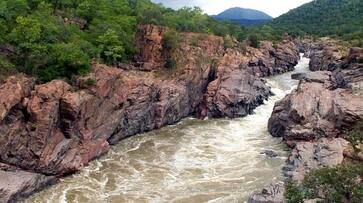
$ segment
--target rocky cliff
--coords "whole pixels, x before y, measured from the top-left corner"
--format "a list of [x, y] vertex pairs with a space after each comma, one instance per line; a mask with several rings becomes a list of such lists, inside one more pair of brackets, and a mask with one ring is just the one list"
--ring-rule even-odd
[[116, 143], [123, 138], [171, 124], [191, 115], [221, 117], [231, 117], [244, 116], [252, 112], [255, 107], [261, 104], [271, 93], [262, 77], [292, 70], [299, 57], [296, 43], [290, 39], [283, 41], [274, 48], [271, 43], [266, 42], [258, 49], [248, 47], [243, 53], [239, 48], [239, 43], [234, 41], [234, 48], [225, 49], [223, 38], [183, 32], [178, 49], [166, 56], [176, 60], [176, 67], [172, 69], [165, 68], [165, 54], [161, 42], [166, 28], [146, 25], [139, 28], [138, 44], [141, 50], [134, 65], [120, 65], [121, 69], [94, 63], [92, 72], [88, 75], [80, 78], [72, 85], [60, 80], [55, 80], [45, 84], [35, 84], [34, 79], [23, 75], [16, 75], [9, 78], [0, 85], [0, 177], [16, 177], [16, 181], [6, 178], [0, 183], [0, 202], [6, 202], [25, 197], [35, 191], [55, 181], [57, 177], [63, 176], [80, 170], [92, 160], [107, 152], [110, 144]]
[[[341, 164], [345, 155], [346, 155], [351, 147], [349, 142], [341, 138], [345, 130], [348, 130], [363, 118], [363, 48], [351, 48], [347, 57], [341, 61], [337, 59], [333, 62], [339, 65], [331, 71], [319, 71], [306, 74], [295, 75], [294, 77], [300, 79], [300, 83], [297, 89], [276, 104], [268, 124], [269, 131], [273, 136], [282, 137], [294, 148], [285, 168], [286, 175], [291, 177], [296, 180], [302, 180], [305, 174], [311, 170], [325, 166], [333, 166]], [[325, 58], [316, 57], [321, 60], [318, 64], [326, 64]], [[316, 55], [320, 55], [320, 51], [313, 51], [309, 54]], [[309, 66], [317, 67], [314, 60]]]

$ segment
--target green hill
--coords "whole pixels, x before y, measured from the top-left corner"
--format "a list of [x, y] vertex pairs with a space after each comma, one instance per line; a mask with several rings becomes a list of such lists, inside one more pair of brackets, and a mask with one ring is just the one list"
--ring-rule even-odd
[[290, 11], [289, 12], [274, 19], [271, 25], [278, 29], [292, 33], [299, 34], [308, 34], [322, 37], [330, 35], [340, 37], [347, 40], [359, 40], [363, 39], [363, 0], [315, 0], [311, 2]]

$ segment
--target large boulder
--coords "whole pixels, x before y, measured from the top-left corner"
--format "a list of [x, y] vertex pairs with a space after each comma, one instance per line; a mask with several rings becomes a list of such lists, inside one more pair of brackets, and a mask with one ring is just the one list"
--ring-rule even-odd
[[13, 107], [20, 103], [21, 103], [24, 98], [29, 96], [33, 87], [35, 83], [34, 79], [21, 74], [13, 76], [10, 77], [0, 85], [0, 121], [1, 123], [8, 114], [9, 114]]
[[39, 174], [21, 171], [6, 171], [0, 170], [0, 202], [16, 202], [17, 200], [25, 198], [37, 191], [47, 186], [56, 182], [56, 178], [53, 176], [46, 176]]
[[208, 110], [207, 116], [214, 117], [231, 117], [229, 118], [245, 116], [252, 113], [253, 109], [262, 104], [271, 94], [269, 87], [266, 86], [264, 81], [248, 72], [248, 71], [241, 63], [240, 59], [242, 56], [237, 52], [231, 51], [225, 55], [218, 65], [216, 72], [216, 79], [209, 84], [207, 92], [205, 96], [205, 103]]
[[331, 139], [323, 138], [315, 142], [297, 142], [294, 147], [291, 154], [287, 160], [287, 164], [284, 168], [284, 175], [297, 181], [300, 182], [304, 179], [304, 176], [312, 170], [324, 167], [331, 167], [336, 166], [342, 164], [344, 157], [345, 152], [349, 150], [350, 146], [349, 142], [341, 138], [335, 138]]
[[285, 189], [283, 184], [272, 184], [268, 186], [264, 188], [263, 188], [261, 192], [255, 193], [249, 197], [251, 198], [248, 199], [248, 203], [286, 203], [284, 196]]

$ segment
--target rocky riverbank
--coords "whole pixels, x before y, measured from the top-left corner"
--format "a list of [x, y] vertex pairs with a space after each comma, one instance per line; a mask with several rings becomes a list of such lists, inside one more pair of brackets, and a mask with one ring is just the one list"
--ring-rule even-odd
[[[14, 75], [0, 84], [0, 168], [0, 202], [11, 202], [25, 197], [56, 181], [60, 177], [80, 170], [89, 162], [107, 152], [110, 144], [114, 144], [127, 137], [177, 122], [181, 119], [192, 115], [202, 118], [207, 116], [214, 117], [235, 117], [244, 116], [252, 112], [255, 107], [263, 103], [272, 93], [262, 77], [282, 73], [293, 69], [299, 58], [297, 43], [288, 38], [275, 46], [268, 42], [262, 42], [260, 50], [249, 47], [243, 50], [238, 42], [233, 42], [233, 48], [226, 48], [223, 38], [183, 32], [178, 49], [171, 53], [165, 53], [163, 46], [163, 34], [168, 30], [165, 28], [147, 25], [139, 27], [138, 45], [141, 51], [133, 65], [120, 64], [119, 68], [109, 67], [95, 63], [90, 74], [79, 79], [71, 85], [61, 80], [55, 80], [45, 84], [36, 84], [34, 79], [24, 75]], [[165, 64], [171, 56], [176, 62], [176, 68], [164, 68]]]
[[[300, 74], [292, 75], [293, 78], [300, 80], [298, 88], [279, 102], [277, 102], [268, 124], [269, 131], [273, 137], [282, 137], [288, 145], [292, 147], [292, 152], [284, 168], [284, 175], [297, 181], [301, 182], [306, 174], [312, 170], [327, 166], [336, 166], [341, 164], [348, 159], [354, 159], [363, 160], [361, 154], [356, 155], [352, 148], [351, 143], [344, 139], [344, 133], [363, 119], [363, 48], [351, 48], [346, 57], [343, 57], [337, 47], [330, 43], [325, 44], [320, 41], [315, 44], [302, 44], [302, 48], [307, 56], [311, 57], [309, 68], [312, 72], [305, 74]], [[265, 194], [261, 193], [256, 195], [251, 198], [251, 203], [262, 198], [270, 200], [270, 202], [284, 202], [280, 195], [276, 197], [272, 193]], [[280, 189], [277, 194], [284, 193]]]

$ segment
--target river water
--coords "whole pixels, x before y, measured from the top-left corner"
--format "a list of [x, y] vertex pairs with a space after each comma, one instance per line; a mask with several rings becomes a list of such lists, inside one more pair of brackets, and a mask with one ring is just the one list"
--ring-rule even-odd
[[[27, 199], [25, 203], [39, 202], [60, 203], [89, 203], [108, 202], [112, 203], [135, 202], [183, 202], [187, 203], [202, 202], [245, 202], [250, 194], [271, 183], [276, 183], [283, 180], [281, 169], [288, 155], [287, 149], [280, 139], [272, 138], [267, 131], [267, 123], [275, 102], [281, 99], [297, 86], [298, 81], [290, 80], [291, 72], [285, 74], [272, 77], [267, 80], [274, 94], [266, 103], [255, 110], [255, 114], [239, 119], [211, 119], [203, 121], [189, 118], [182, 121], [178, 124], [129, 138], [114, 146], [107, 155], [93, 162], [79, 173], [62, 179], [59, 183]], [[307, 70], [309, 59], [302, 57], [294, 72], [303, 72]], [[275, 150], [279, 156], [275, 158], [268, 158], [260, 152], [267, 149]]]

